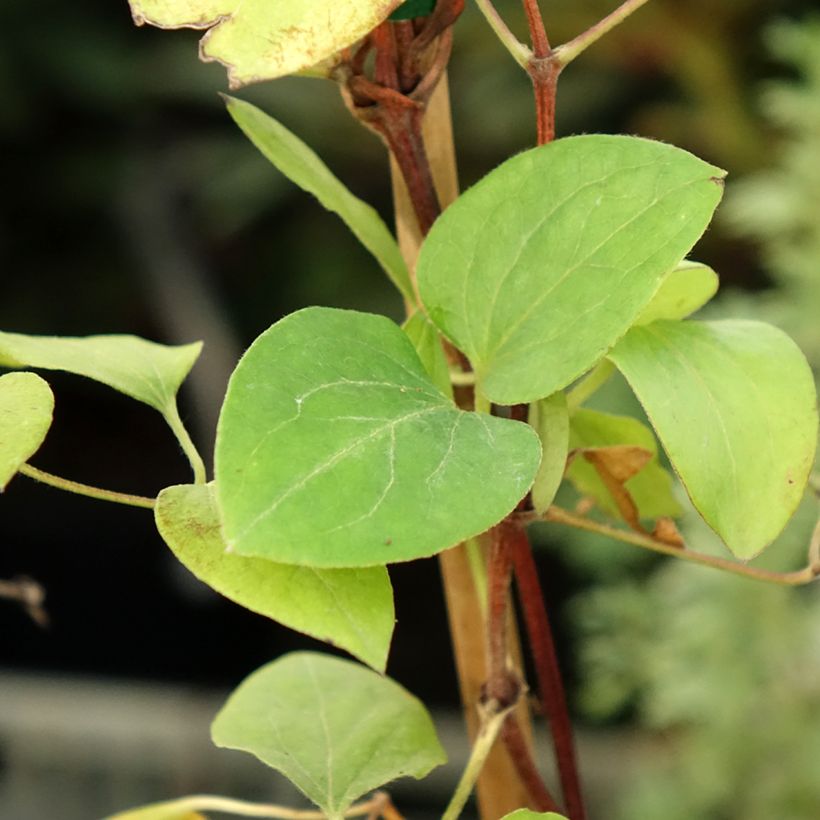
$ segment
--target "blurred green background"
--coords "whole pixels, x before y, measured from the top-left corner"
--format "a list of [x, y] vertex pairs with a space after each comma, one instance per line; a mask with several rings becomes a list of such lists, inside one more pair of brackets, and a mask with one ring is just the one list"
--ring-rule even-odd
[[[196, 61], [196, 33], [133, 28], [125, 0], [27, 3], [5, 0], [0, 69], [0, 162], [4, 195], [0, 204], [0, 328], [46, 334], [134, 333], [168, 343], [203, 338], [207, 347], [182, 404], [202, 450], [209, 450], [222, 391], [235, 359], [257, 334], [283, 315], [308, 304], [326, 304], [400, 315], [401, 304], [368, 255], [340, 222], [276, 173], [231, 124], [217, 93], [227, 89], [223, 69]], [[46, 586], [51, 627], [40, 630], [13, 604], [0, 603], [0, 815], [20, 820], [88, 818], [134, 802], [205, 788], [264, 790], [266, 775], [228, 777], [224, 755], [201, 764], [212, 696], [281, 652], [312, 643], [220, 599], [179, 568], [154, 532], [148, 514], [70, 497], [18, 477], [0, 501], [0, 579], [27, 574]], [[820, 815], [820, 634], [817, 590], [783, 591], [638, 554], [619, 545], [544, 528], [538, 532], [542, 572], [582, 733], [582, 759], [597, 819], [816, 820]], [[695, 254], [721, 273], [722, 292], [708, 313], [766, 318], [794, 334], [817, 370], [820, 358], [820, 28], [815, 0], [654, 0], [566, 70], [559, 87], [558, 133], [631, 132], [676, 143], [729, 170], [726, 202]], [[54, 374], [57, 420], [35, 464], [79, 481], [148, 495], [188, 477], [170, 434], [150, 410], [79, 379]], [[470, 3], [458, 26], [450, 76], [461, 181], [465, 187], [535, 138], [529, 84]], [[351, 121], [331, 83], [289, 78], [241, 92], [303, 137], [353, 190], [391, 218], [386, 158], [379, 142]], [[440, 710], [454, 710], [456, 698], [436, 564], [430, 561], [395, 568], [399, 624], [389, 673]], [[165, 764], [137, 776], [127, 766], [159, 751], [150, 732], [135, 751], [125, 737], [168, 701], [179, 704], [177, 719], [158, 720], [178, 732], [186, 709], [202, 724], [185, 743], [163, 745], [161, 753], [190, 761], [183, 771]], [[543, 5], [553, 43], [572, 37], [616, 5], [602, 0], [551, 0]], [[817, 509], [810, 499], [766, 561], [783, 568], [799, 566]], [[76, 741], [99, 752], [80, 767], [65, 713], [82, 723], [83, 708], [100, 720]], [[623, 385], [615, 382], [596, 401], [620, 412], [636, 411]], [[684, 529], [698, 547], [720, 549], [691, 514]], [[523, 38], [525, 30], [518, 2], [500, 0], [498, 6]], [[407, 815], [421, 818], [438, 799], [435, 787]], [[117, 774], [101, 773], [112, 746], [121, 750]], [[91, 707], [110, 702], [111, 728]]]

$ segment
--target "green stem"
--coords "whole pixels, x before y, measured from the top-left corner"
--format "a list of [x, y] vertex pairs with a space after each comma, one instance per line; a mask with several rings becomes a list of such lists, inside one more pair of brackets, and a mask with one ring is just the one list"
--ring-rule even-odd
[[802, 569], [792, 572], [782, 573], [749, 566], [741, 563], [695, 551], [690, 549], [673, 546], [633, 531], [629, 531], [595, 521], [573, 513], [553, 505], [542, 516], [532, 513], [518, 514], [521, 521], [544, 520], [596, 533], [636, 546], [669, 556], [718, 569], [737, 575], [782, 586], [799, 586], [814, 582], [820, 575], [820, 563], [811, 563]]
[[[153, 805], [158, 810], [162, 810], [163, 816], [186, 812], [194, 812], [211, 811], [255, 818], [265, 818], [269, 820], [325, 820], [328, 816], [324, 812], [316, 810], [296, 810], [276, 805], [257, 804], [235, 799], [212, 795], [193, 795], [179, 799]], [[379, 792], [367, 801], [357, 804], [337, 816], [347, 818], [352, 818], [364, 816], [382, 816], [382, 810], [391, 804], [385, 793]], [[121, 815], [114, 815], [107, 820], [115, 820], [119, 817], [127, 817], [131, 812]]]
[[19, 469], [20, 473], [40, 482], [65, 491], [101, 500], [108, 501], [125, 505], [149, 509], [153, 509], [155, 505], [155, 499], [130, 494], [126, 494], [95, 487], [72, 481], [40, 470], [28, 464], [24, 464]]
[[601, 387], [605, 384], [615, 371], [614, 365], [606, 358], [598, 364], [586, 377], [567, 393], [567, 404], [569, 412], [572, 413], [584, 403]]
[[493, 4], [490, 0], [475, 0], [477, 6], [498, 38], [518, 63], [526, 70], [529, 63], [533, 56], [531, 49], [521, 42], [517, 38], [509, 28]]
[[475, 411], [487, 414], [491, 414], [491, 403], [487, 397], [476, 387], [474, 391], [474, 407]]
[[649, 0], [626, 0], [623, 4], [606, 17], [572, 40], [554, 49], [553, 56], [561, 66], [565, 66], [571, 62], [590, 46], [629, 16]]
[[179, 415], [178, 409], [174, 401], [166, 410], [163, 415], [177, 439], [193, 470], [195, 484], [205, 484], [207, 480], [206, 469], [202, 458], [192, 440]]
[[487, 571], [485, 562], [479, 542], [476, 538], [470, 538], [465, 543], [466, 551], [473, 582], [476, 590], [480, 606], [483, 614], [486, 618], [488, 585], [487, 578]]
[[450, 802], [441, 820], [457, 820], [461, 813], [472, 791], [486, 760], [509, 713], [515, 708], [515, 703], [500, 710], [487, 714], [482, 721], [481, 728], [472, 748], [469, 760]]

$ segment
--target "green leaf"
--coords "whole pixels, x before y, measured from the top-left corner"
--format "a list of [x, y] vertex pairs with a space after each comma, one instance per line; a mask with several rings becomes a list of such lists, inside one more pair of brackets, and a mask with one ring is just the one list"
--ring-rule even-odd
[[50, 387], [42, 378], [32, 373], [11, 373], [0, 376], [0, 491], [4, 490], [8, 483], [22, 465], [39, 449], [51, 425], [54, 406], [54, 398]]
[[308, 308], [284, 318], [259, 337], [245, 354], [231, 378], [219, 422], [216, 449], [216, 488], [226, 540], [232, 550], [281, 562], [320, 567], [368, 566], [428, 556], [487, 529], [510, 512], [531, 486], [541, 457], [537, 437], [527, 424], [458, 410], [431, 382], [407, 336], [392, 321], [380, 316], [326, 308]]
[[[635, 502], [642, 518], [675, 517], [680, 516], [682, 511], [673, 494], [673, 480], [668, 471], [661, 466], [657, 458], [657, 443], [652, 431], [636, 419], [582, 408], [575, 412], [571, 418], [570, 445], [571, 449], [609, 447], [625, 445], [637, 446], [652, 453], [653, 457], [639, 473], [624, 483]], [[567, 472], [567, 477], [582, 495], [592, 497], [605, 513], [617, 518], [621, 517], [618, 508], [594, 466], [582, 458], [575, 458]]]
[[240, 685], [217, 716], [211, 729], [215, 745], [246, 751], [281, 772], [332, 818], [339, 818], [358, 797], [398, 777], [411, 775], [418, 779], [447, 760], [424, 705], [396, 683], [352, 662], [314, 653], [302, 652], [289, 654], [255, 672]]
[[415, 18], [430, 15], [436, 7], [436, 0], [405, 0], [399, 7], [390, 17], [391, 20], [402, 20]]
[[636, 320], [635, 324], [646, 324], [659, 319], [683, 319], [695, 312], [708, 302], [717, 293], [719, 282], [717, 274], [706, 265], [686, 260], [679, 265], [664, 278], [658, 291]]
[[530, 406], [529, 421], [538, 434], [542, 447], [542, 460], [532, 488], [531, 495], [534, 508], [540, 514], [548, 509], [555, 497], [564, 474], [568, 452], [569, 438], [569, 417], [566, 398], [564, 392], [558, 392], [550, 397], [536, 402]]
[[416, 300], [408, 271], [395, 239], [378, 214], [371, 206], [354, 196], [332, 173], [322, 161], [309, 147], [277, 121], [253, 105], [235, 98], [226, 97], [228, 111], [247, 137], [276, 168], [298, 186], [318, 199], [324, 207], [340, 216], [354, 234], [379, 262], [391, 280], [410, 304], [415, 304]]
[[448, 365], [438, 330], [421, 310], [416, 310], [401, 327], [410, 339], [427, 373], [437, 388], [447, 397], [453, 400], [453, 392]]
[[770, 325], [752, 321], [694, 322], [661, 321], [632, 329], [610, 354], [640, 400], [698, 511], [738, 558], [749, 559], [758, 553], [779, 534], [800, 500], [814, 459], [818, 424], [815, 389], [812, 374], [801, 352], [785, 334]]
[[503, 820], [537, 820], [541, 819], [546, 820], [568, 820], [564, 816], [553, 812], [541, 813], [536, 812], [526, 809], [520, 809], [504, 816]]
[[118, 813], [107, 818], [106, 820], [207, 820], [204, 815], [185, 807], [185, 799], [156, 803]]
[[724, 172], [673, 146], [636, 138], [598, 135], [566, 138], [512, 157], [457, 200], [436, 222], [423, 246], [417, 267], [421, 298], [432, 320], [471, 360], [482, 394], [498, 404], [527, 403], [553, 394], [592, 367], [633, 323], [657, 291], [665, 275], [679, 263], [705, 229], [721, 196]]
[[205, 467], [179, 416], [176, 401], [176, 393], [200, 354], [202, 346], [199, 342], [182, 346], [164, 346], [134, 336], [120, 335], [91, 336], [82, 338], [33, 336], [0, 332], [0, 367], [16, 368], [29, 367], [63, 371], [87, 377], [107, 385], [158, 410], [164, 417], [191, 463], [197, 484], [205, 481]]
[[217, 591], [244, 607], [273, 619], [291, 628], [339, 646], [380, 671], [385, 669], [395, 619], [392, 591], [388, 574], [384, 567], [318, 570], [240, 556], [227, 552], [222, 536], [212, 485], [184, 485], [167, 488], [160, 493], [155, 511], [156, 523], [161, 535], [176, 556], [194, 575]]
[[209, 29], [200, 43], [200, 56], [205, 61], [216, 61], [226, 66], [231, 88], [296, 73], [329, 59], [367, 34], [386, 18], [402, 0], [290, 0], [274, 2], [270, 0], [129, 0], [136, 25], [150, 24], [165, 29], [184, 28]]
[[177, 391], [193, 366], [201, 351], [201, 343], [178, 346], [164, 346], [134, 336], [120, 335], [91, 336], [82, 338], [33, 336], [0, 332], [0, 367], [18, 368], [27, 367], [63, 371], [84, 376], [107, 385], [166, 414], [175, 404]]

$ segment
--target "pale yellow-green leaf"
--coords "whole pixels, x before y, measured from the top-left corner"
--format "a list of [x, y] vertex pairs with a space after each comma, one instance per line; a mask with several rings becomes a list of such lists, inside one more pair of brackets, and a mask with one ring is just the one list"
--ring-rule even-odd
[[138, 25], [149, 24], [162, 28], [185, 28], [208, 29], [200, 44], [200, 56], [205, 61], [216, 61], [226, 66], [232, 88], [304, 71], [326, 60], [366, 35], [385, 19], [400, 4], [402, 0], [130, 0], [132, 15]]
[[666, 275], [654, 297], [639, 316], [635, 324], [643, 325], [659, 319], [683, 319], [695, 312], [710, 300], [718, 290], [719, 282], [717, 274], [709, 267], [700, 263], [684, 260], [676, 268]]
[[54, 404], [54, 397], [48, 384], [35, 373], [7, 373], [0, 377], [0, 491], [2, 491], [21, 466], [39, 449], [51, 424]]

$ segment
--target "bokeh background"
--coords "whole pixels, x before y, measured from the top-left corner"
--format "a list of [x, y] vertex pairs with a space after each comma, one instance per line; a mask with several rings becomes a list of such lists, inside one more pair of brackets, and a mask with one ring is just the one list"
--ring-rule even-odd
[[[399, 317], [402, 306], [378, 268], [341, 223], [273, 170], [229, 121], [218, 93], [227, 89], [223, 69], [196, 61], [196, 33], [133, 28], [126, 2], [4, 0], [0, 74], [0, 180], [0, 328], [17, 332], [77, 335], [123, 331], [170, 343], [204, 339], [206, 349], [182, 398], [183, 413], [203, 451], [209, 452], [221, 397], [232, 365], [252, 339], [284, 314], [309, 304], [353, 307]], [[287, 650], [313, 643], [225, 601], [191, 578], [166, 551], [147, 513], [65, 495], [18, 476], [0, 500], [0, 579], [27, 575], [45, 586], [50, 627], [41, 629], [16, 605], [0, 600], [0, 816], [16, 820], [88, 820], [134, 804], [203, 790], [298, 803], [276, 775], [236, 754], [210, 748], [207, 725], [225, 693], [249, 672]], [[816, 820], [820, 815], [820, 597], [816, 589], [785, 591], [658, 559], [602, 540], [544, 528], [537, 533], [540, 565], [568, 677], [594, 817], [604, 820]], [[558, 135], [585, 132], [633, 133], [673, 142], [730, 171], [726, 201], [695, 255], [722, 274], [721, 294], [707, 313], [768, 319], [796, 336], [816, 370], [820, 365], [820, 17], [814, 0], [654, 0], [565, 71], [559, 88]], [[58, 397], [55, 423], [35, 465], [76, 480], [142, 495], [188, 480], [186, 464], [157, 413], [74, 376], [48, 375]], [[470, 3], [458, 27], [450, 76], [461, 181], [465, 187], [535, 139], [529, 84]], [[464, 750], [437, 566], [428, 561], [395, 568], [398, 621], [390, 674], [432, 705], [455, 762], [423, 787], [400, 785], [394, 791], [408, 818], [436, 817]], [[315, 80], [287, 79], [242, 91], [304, 138], [355, 192], [391, 217], [386, 158], [378, 141], [349, 119], [333, 85]], [[616, 5], [608, 0], [552, 0], [544, 5], [552, 42], [569, 39]], [[799, 567], [817, 511], [810, 498], [765, 562], [780, 568]], [[610, 409], [639, 412], [617, 380], [595, 402]], [[721, 549], [691, 514], [684, 531], [700, 548]], [[519, 3], [503, 0], [497, 5], [524, 37]]]

